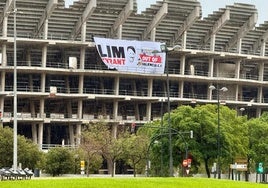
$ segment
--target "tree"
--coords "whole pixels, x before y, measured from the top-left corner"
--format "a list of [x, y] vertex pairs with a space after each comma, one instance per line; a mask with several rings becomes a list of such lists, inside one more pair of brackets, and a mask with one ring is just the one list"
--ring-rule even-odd
[[[216, 161], [218, 153], [217, 148], [218, 128], [218, 122], [217, 105], [206, 104], [208, 105], [198, 105], [194, 108], [190, 106], [181, 106], [171, 112], [171, 125], [174, 130], [172, 134], [173, 156], [175, 166], [180, 166], [185, 155], [186, 147], [187, 147], [192, 158], [192, 169], [194, 166], [197, 170], [203, 162], [208, 177], [210, 177], [210, 166]], [[247, 152], [247, 129], [244, 129], [245, 118], [237, 117], [236, 111], [232, 110], [225, 106], [220, 106], [220, 128], [221, 164], [224, 164], [227, 168], [227, 164], [230, 164], [231, 160], [237, 157], [245, 157]], [[161, 142], [164, 147], [164, 154], [169, 154], [168, 150], [169, 146], [167, 136], [161, 138]], [[168, 117], [165, 113], [164, 120], [164, 126], [168, 131]], [[192, 129], [194, 133], [194, 138], [190, 140], [189, 136], [180, 133], [189, 133]], [[160, 129], [154, 133], [159, 135], [161, 130]], [[164, 155], [165, 162], [168, 157]], [[156, 156], [160, 156], [157, 152]]]
[[124, 134], [124, 133], [119, 132], [118, 135], [113, 135], [112, 131], [110, 130], [110, 126], [104, 122], [98, 122], [96, 123], [92, 123], [88, 125], [83, 132], [84, 143], [83, 141], [81, 147], [85, 149], [87, 153], [88, 160], [91, 156], [101, 155], [105, 158], [108, 164], [109, 172], [113, 178], [115, 169], [114, 165], [116, 161], [117, 160], [121, 159], [124, 151], [123, 150], [123, 144], [125, 139]]
[[100, 149], [103, 156], [107, 161], [108, 164], [110, 164], [111, 169], [109, 169], [111, 176], [114, 177], [115, 173], [115, 169], [114, 165], [116, 161], [117, 160], [121, 159], [124, 152], [123, 147], [124, 140], [125, 138], [120, 135], [116, 138], [113, 136], [109, 130], [104, 130], [106, 131], [103, 131], [101, 136], [100, 139], [101, 139], [100, 141], [102, 144]]
[[268, 159], [268, 155], [267, 157], [268, 149], [268, 112], [264, 112], [260, 118], [256, 118], [250, 119], [248, 123], [249, 135], [249, 161], [252, 161], [253, 165], [255, 163], [263, 162], [266, 166], [267, 169]]
[[137, 134], [139, 135], [133, 134], [132, 133], [129, 137], [125, 138], [124, 145], [124, 158], [126, 161], [126, 163], [130, 165], [133, 169], [134, 177], [136, 177], [137, 171], [143, 169], [146, 163], [147, 151], [149, 143], [149, 139], [146, 135], [142, 134]]
[[[23, 168], [28, 168], [33, 169], [40, 166], [42, 163], [43, 157], [43, 153], [38, 149], [37, 145], [32, 142], [31, 140], [27, 139], [23, 136], [18, 135], [18, 162], [21, 163]], [[0, 166], [5, 167], [11, 167], [13, 163], [13, 131], [12, 129], [8, 127], [4, 127], [4, 128], [0, 127]]]
[[82, 153], [83, 158], [85, 158], [86, 162], [86, 174], [89, 175], [89, 173], [90, 169], [94, 170], [95, 169], [99, 169], [103, 161], [102, 159], [101, 152], [101, 143], [99, 140], [100, 135], [99, 123], [95, 123], [97, 124], [91, 124], [85, 127], [83, 131], [82, 131], [80, 148]]
[[61, 147], [57, 147], [49, 150], [46, 156], [46, 164], [45, 168], [46, 172], [52, 175], [53, 176], [58, 176], [63, 174], [72, 172], [74, 167], [74, 156], [68, 148]]

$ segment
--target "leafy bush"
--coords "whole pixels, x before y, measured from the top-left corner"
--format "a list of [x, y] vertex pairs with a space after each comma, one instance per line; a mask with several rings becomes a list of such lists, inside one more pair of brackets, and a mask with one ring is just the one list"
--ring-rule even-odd
[[64, 174], [73, 172], [74, 167], [74, 163], [75, 159], [74, 156], [70, 150], [66, 148], [62, 147], [56, 147], [58, 148], [54, 148], [50, 149], [46, 156], [46, 160], [45, 171], [53, 176], [58, 176]]

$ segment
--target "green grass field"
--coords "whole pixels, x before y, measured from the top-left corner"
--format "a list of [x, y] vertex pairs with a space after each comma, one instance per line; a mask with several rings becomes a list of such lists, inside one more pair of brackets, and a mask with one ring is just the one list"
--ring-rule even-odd
[[3, 188], [173, 188], [177, 187], [184, 188], [261, 188], [268, 187], [268, 185], [257, 183], [240, 182], [236, 181], [224, 180], [211, 179], [203, 178], [61, 178], [37, 179], [37, 178], [32, 180], [0, 181], [0, 187]]

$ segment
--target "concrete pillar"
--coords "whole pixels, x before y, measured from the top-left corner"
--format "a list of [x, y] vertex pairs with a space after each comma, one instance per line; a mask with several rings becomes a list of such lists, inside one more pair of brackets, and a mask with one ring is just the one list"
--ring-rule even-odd
[[153, 28], [151, 32], [151, 38], [150, 36], [151, 41], [155, 41], [156, 35], [156, 28]]
[[259, 106], [256, 110], [256, 118], [259, 118], [261, 115], [262, 111], [260, 107]]
[[211, 39], [210, 42], [211, 40], [210, 45], [210, 51], [213, 51], [214, 53], [215, 49], [215, 45], [216, 35], [214, 34], [211, 35]]
[[[116, 120], [117, 120], [118, 112], [118, 107], [119, 105], [117, 100], [114, 100], [113, 105], [113, 119]], [[115, 77], [114, 84], [114, 93], [115, 95], [119, 95], [119, 85], [120, 81], [119, 77]]]
[[32, 141], [36, 144], [38, 144], [38, 142], [37, 139], [38, 141], [37, 136], [37, 127], [35, 123], [33, 123], [31, 124], [32, 136]]
[[241, 61], [242, 60], [238, 60], [234, 63], [236, 63], [235, 66], [235, 78], [239, 79], [240, 77]]
[[81, 40], [82, 42], [86, 42], [86, 22], [84, 22], [81, 27]]
[[[33, 123], [31, 124], [32, 134], [32, 138], [33, 142], [37, 144], [38, 143], [37, 140], [37, 127], [35, 123]], [[37, 117], [36, 114], [35, 105], [33, 101], [30, 101], [30, 107], [31, 117]]]
[[72, 146], [76, 145], [75, 144], [74, 135], [74, 125], [70, 124], [68, 126], [69, 130], [70, 144]]
[[[2, 60], [1, 58], [2, 65], [0, 65], [1, 66], [6, 66], [7, 64], [6, 46], [4, 43], [2, 46]], [[0, 84], [1, 82], [0, 91], [5, 91], [5, 79], [6, 81], [5, 76], [6, 74], [4, 70], [2, 70], [1, 75], [1, 79]], [[5, 99], [4, 101], [4, 96], [1, 96], [0, 99], [0, 110], [2, 113], [2, 119], [4, 116], [4, 105]], [[0, 121], [0, 127], [3, 127], [3, 121]]]
[[213, 96], [212, 95], [212, 89], [209, 89], [209, 86], [213, 84], [211, 83], [209, 83], [208, 86], [207, 94], [208, 98], [208, 100], [212, 100]]
[[47, 47], [45, 44], [42, 49], [42, 67], [46, 67], [47, 55]]
[[120, 24], [118, 30], [117, 31], [117, 35], [118, 39], [122, 39], [122, 32], [123, 28], [122, 24]]
[[81, 131], [82, 127], [81, 124], [77, 124], [76, 127], [76, 145], [80, 145], [81, 141]]
[[114, 92], [115, 90], [114, 94], [116, 95], [119, 95], [119, 85], [120, 81], [119, 77], [115, 77], [114, 84]]
[[240, 54], [241, 54], [242, 46], [242, 38], [240, 38], [239, 40], [238, 38], [237, 45], [237, 53]]
[[235, 101], [239, 101], [240, 99], [240, 94], [241, 96], [240, 91], [239, 85], [236, 85], [235, 92]]
[[2, 47], [2, 65], [0, 66], [4, 66], [2, 67], [7, 66], [7, 54], [6, 50], [7, 52], [7, 48], [6, 44], [3, 44]]
[[47, 144], [51, 144], [51, 125], [50, 124], [46, 126], [47, 133], [46, 138], [46, 140]]
[[258, 91], [257, 102], [262, 103], [263, 103], [263, 88], [261, 85], [259, 88], [258, 86]]
[[266, 44], [266, 43], [264, 40], [261, 44], [261, 48], [260, 53], [261, 56], [265, 56]]
[[85, 60], [85, 54], [86, 50], [85, 47], [81, 47], [80, 52], [80, 69], [84, 70]]
[[264, 62], [260, 62], [259, 65], [259, 79], [257, 80], [262, 81], [264, 80]]
[[42, 149], [43, 141], [43, 123], [39, 123], [38, 132], [38, 144], [40, 151]]
[[184, 90], [184, 81], [180, 81], [179, 84], [180, 84], [179, 87], [179, 97], [182, 98], [183, 98]]
[[[39, 122], [38, 133], [38, 144], [40, 149], [42, 149], [43, 141], [43, 124], [44, 124], [42, 121], [40, 124]], [[44, 104], [45, 102], [43, 98], [41, 99], [40, 100], [40, 112], [39, 112], [41, 117], [45, 117], [44, 112]]]
[[6, 15], [3, 19], [2, 33], [3, 38], [4, 37], [7, 37], [7, 26], [8, 18]]
[[[146, 116], [148, 121], [152, 120], [151, 119], [151, 112], [152, 104], [151, 102], [147, 102], [146, 111]], [[153, 79], [149, 79], [148, 82], [148, 97], [152, 97], [153, 89]]]
[[26, 60], [27, 66], [31, 66], [31, 53], [29, 49], [26, 49]]
[[186, 49], [187, 39], [187, 31], [184, 31], [184, 32], [182, 36], [182, 45], [181, 43], [182, 50], [185, 50]]
[[46, 19], [44, 23], [43, 32], [44, 33], [43, 38], [44, 39], [46, 40], [48, 37], [48, 19]]
[[214, 58], [210, 58], [209, 60], [209, 64], [208, 77], [213, 77], [214, 71]]
[[180, 59], [180, 74], [183, 75], [185, 74], [185, 65], [186, 61], [185, 63], [186, 59], [185, 55], [182, 55]]
[[113, 119], [116, 120], [117, 120], [118, 112], [118, 101], [116, 100], [114, 100], [113, 105]]

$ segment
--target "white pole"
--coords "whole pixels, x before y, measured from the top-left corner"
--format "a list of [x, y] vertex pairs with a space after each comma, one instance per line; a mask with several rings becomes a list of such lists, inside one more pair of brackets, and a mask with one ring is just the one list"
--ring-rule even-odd
[[14, 110], [13, 115], [14, 119], [13, 126], [13, 136], [14, 140], [13, 141], [13, 169], [16, 170], [17, 170], [17, 134], [17, 50], [16, 37], [17, 33], [16, 28], [16, 12], [17, 14], [16, 5], [16, 0], [14, 0], [14, 88], [13, 86], [14, 94]]

